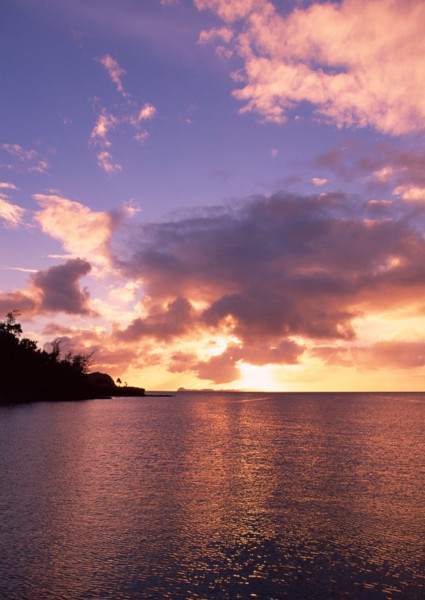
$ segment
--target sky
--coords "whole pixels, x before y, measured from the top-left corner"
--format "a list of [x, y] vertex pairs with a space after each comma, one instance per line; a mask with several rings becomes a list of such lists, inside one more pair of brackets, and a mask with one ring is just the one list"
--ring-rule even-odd
[[150, 390], [189, 388], [295, 391], [417, 391], [425, 388], [425, 2], [413, 0], [1, 0], [0, 15], [0, 315], [16, 309], [25, 334], [47, 350], [56, 338], [64, 351], [91, 353], [92, 368]]

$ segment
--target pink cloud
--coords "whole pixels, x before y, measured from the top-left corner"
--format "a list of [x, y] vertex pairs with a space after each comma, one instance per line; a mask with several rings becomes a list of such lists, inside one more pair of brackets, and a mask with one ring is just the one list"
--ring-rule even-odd
[[116, 86], [118, 92], [119, 92], [124, 96], [126, 96], [122, 83], [122, 78], [127, 72], [120, 66], [116, 60], [109, 55], [103, 55], [99, 60], [108, 73], [111, 79]]
[[105, 147], [110, 147], [111, 143], [108, 137], [108, 135], [113, 128], [117, 125], [118, 121], [117, 117], [116, 117], [111, 114], [107, 113], [105, 109], [102, 109], [102, 111], [90, 135], [90, 140], [94, 143], [99, 143]]
[[306, 8], [297, 8], [285, 15], [280, 13], [269, 0], [240, 0], [230, 3], [225, 0], [195, 0], [196, 8], [213, 10], [232, 30], [234, 35], [230, 43], [232, 50], [242, 59], [243, 67], [238, 77], [242, 85], [233, 92], [243, 104], [242, 112], [252, 111], [258, 113], [264, 120], [281, 123], [287, 119], [290, 111], [302, 102], [308, 102], [315, 106], [317, 116], [340, 127], [373, 127], [385, 133], [396, 135], [414, 132], [425, 127], [425, 109], [422, 100], [425, 83], [425, 41], [423, 34], [425, 23], [425, 6], [422, 2], [394, 0], [344, 0], [340, 3], [313, 2]]
[[133, 131], [133, 139], [139, 143], [144, 143], [148, 137], [148, 132], [142, 127], [142, 123], [152, 120], [157, 113], [157, 107], [146, 101], [139, 110], [135, 110], [136, 103], [129, 99], [129, 95], [124, 90], [122, 83], [122, 78], [127, 72], [119, 66], [117, 61], [109, 55], [105, 55], [99, 61], [107, 71], [118, 90], [126, 100], [119, 105], [114, 107], [114, 115], [105, 108], [101, 108], [95, 124], [90, 134], [89, 144], [100, 148], [97, 154], [97, 163], [102, 170], [109, 175], [121, 172], [123, 168], [121, 164], [114, 159], [112, 152], [112, 134], [117, 128], [130, 127]]
[[16, 205], [9, 202], [4, 198], [0, 194], [0, 220], [4, 220], [3, 221], [6, 227], [16, 228], [23, 223], [23, 217], [26, 210], [21, 207]]
[[108, 266], [110, 262], [110, 252], [109, 247], [111, 238], [115, 225], [113, 218], [106, 212], [93, 211], [83, 204], [55, 195], [48, 195], [38, 194], [33, 196], [41, 208], [35, 214], [35, 220], [40, 226], [43, 232], [60, 241], [67, 252], [73, 257], [82, 257], [88, 259], [98, 269]]
[[98, 164], [105, 172], [109, 174], [116, 173], [122, 171], [122, 166], [118, 163], [114, 162], [113, 158], [110, 152], [106, 151], [102, 151], [97, 154], [97, 160]]
[[201, 44], [206, 44], [214, 41], [219, 40], [229, 43], [233, 37], [233, 33], [231, 29], [226, 27], [219, 28], [213, 28], [209, 30], [205, 30], [201, 31], [198, 42]]
[[28, 150], [24, 148], [18, 144], [6, 144], [6, 143], [2, 145], [3, 149], [11, 155], [17, 158], [21, 161], [26, 162], [33, 160], [37, 156], [37, 152], [34, 149]]
[[38, 306], [38, 300], [32, 293], [20, 290], [16, 290], [11, 292], [0, 292], [0, 314], [6, 314], [12, 310], [17, 310], [25, 316], [32, 316], [37, 312]]
[[142, 121], [143, 120], [149, 120], [153, 118], [156, 114], [157, 110], [156, 109], [152, 104], [148, 103], [146, 103], [140, 110], [138, 117], [138, 120]]
[[[45, 173], [49, 167], [48, 161], [40, 157], [39, 153], [33, 149], [28, 150], [18, 144], [10, 144], [6, 143], [1, 146], [8, 154], [20, 163], [24, 163], [23, 167], [30, 172], [34, 172]], [[6, 184], [9, 185], [9, 189], [16, 189], [16, 186], [10, 187], [11, 184]], [[15, 169], [15, 165], [10, 165], [10, 169]]]
[[328, 179], [326, 178], [321, 178], [313, 177], [311, 181], [313, 185], [317, 187], [321, 187], [327, 184], [328, 183]]

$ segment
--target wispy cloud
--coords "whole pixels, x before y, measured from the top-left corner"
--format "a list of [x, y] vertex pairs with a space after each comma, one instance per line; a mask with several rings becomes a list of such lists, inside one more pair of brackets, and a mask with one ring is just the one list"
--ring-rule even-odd
[[[29, 172], [34, 172], [45, 173], [49, 168], [49, 164], [35, 149], [26, 149], [18, 144], [12, 144], [6, 143], [1, 146], [13, 159], [24, 165], [25, 170]], [[17, 166], [12, 164], [8, 167], [14, 170]]]
[[215, 27], [208, 30], [204, 30], [200, 33], [198, 41], [201, 44], [206, 44], [215, 41], [219, 40], [228, 43], [232, 40], [233, 36], [233, 32], [231, 28], [227, 27], [223, 27], [217, 28]]
[[17, 158], [23, 162], [28, 162], [33, 160], [37, 156], [37, 152], [34, 149], [28, 150], [24, 148], [18, 144], [6, 144], [6, 143], [2, 145], [3, 149], [11, 155]]
[[90, 140], [94, 143], [98, 143], [105, 147], [110, 147], [111, 143], [108, 136], [112, 129], [119, 123], [119, 119], [115, 116], [109, 113], [103, 108], [99, 115], [95, 125], [90, 134]]
[[15, 190], [17, 189], [16, 185], [12, 184], [14, 183], [4, 182], [0, 182], [0, 189], [4, 189]]
[[124, 97], [127, 96], [122, 83], [122, 78], [126, 75], [126, 71], [119, 64], [116, 60], [109, 55], [103, 55], [99, 60], [108, 73], [111, 79], [116, 86], [118, 92], [122, 94]]
[[0, 196], [0, 218], [4, 223], [6, 227], [10, 227], [15, 228], [23, 223], [23, 218], [25, 211], [25, 209], [17, 205], [13, 204], [9, 202], [4, 198]]
[[1, 269], [6, 270], [11, 270], [20, 272], [31, 273], [35, 273], [38, 271], [37, 269], [33, 269], [21, 267], [3, 266], [5, 267], [0, 267]]
[[140, 109], [139, 113], [138, 118], [139, 121], [148, 120], [152, 119], [156, 114], [157, 110], [152, 104], [148, 103], [147, 103]]
[[136, 142], [143, 144], [149, 136], [148, 132], [145, 128], [145, 122], [152, 120], [157, 115], [157, 109], [153, 104], [146, 102], [139, 108], [135, 102], [130, 98], [130, 94], [124, 91], [121, 80], [122, 76], [126, 73], [111, 56], [105, 55], [99, 60], [107, 70], [111, 78], [116, 85], [118, 90], [126, 100], [118, 107], [114, 107], [114, 114], [101, 106], [95, 125], [90, 133], [89, 144], [103, 149], [97, 153], [97, 163], [101, 169], [110, 175], [122, 171], [122, 165], [116, 161], [112, 153], [112, 133], [119, 127], [125, 126], [133, 131], [132, 137]]
[[118, 163], [114, 162], [112, 155], [107, 151], [100, 151], [97, 156], [97, 160], [98, 164], [106, 173], [111, 174], [119, 172], [122, 170], [122, 166]]
[[[243, 104], [242, 112], [252, 111], [258, 113], [264, 120], [281, 123], [303, 102], [310, 102], [316, 109], [316, 115], [340, 127], [373, 127], [385, 133], [396, 135], [414, 132], [425, 129], [425, 108], [422, 101], [424, 85], [425, 57], [425, 5], [421, 2], [395, 0], [344, 0], [340, 3], [311, 2], [307, 8], [296, 8], [286, 15], [279, 13], [274, 4], [267, 0], [241, 0], [229, 3], [225, 0], [193, 0], [198, 9], [210, 9], [220, 16], [233, 33], [232, 39], [228, 34], [230, 48], [243, 60], [243, 67], [235, 79], [242, 84], [233, 93]], [[201, 34], [204, 40], [214, 39], [217, 29]]]

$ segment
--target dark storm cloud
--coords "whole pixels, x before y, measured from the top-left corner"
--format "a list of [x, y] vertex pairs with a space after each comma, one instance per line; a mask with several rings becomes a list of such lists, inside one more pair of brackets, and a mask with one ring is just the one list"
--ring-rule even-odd
[[31, 276], [32, 285], [41, 293], [40, 308], [40, 312], [51, 312], [62, 311], [71, 314], [90, 314], [91, 312], [88, 306], [89, 294], [86, 289], [81, 290], [79, 286], [79, 279], [86, 275], [90, 272], [91, 268], [90, 264], [86, 261], [80, 258], [68, 260], [65, 264], [54, 266], [44, 271], [40, 271]]
[[[282, 193], [269, 197], [254, 197], [243, 203], [209, 210], [171, 222], [143, 227], [132, 258], [119, 266], [129, 275], [143, 278], [146, 293], [158, 303], [168, 304], [167, 308], [136, 321], [119, 335], [131, 338], [152, 334], [162, 339], [174, 337], [195, 326], [237, 335], [247, 350], [261, 341], [265, 352], [292, 336], [303, 336], [314, 340], [335, 339], [351, 340], [355, 337], [353, 320], [365, 311], [379, 310], [417, 301], [425, 290], [425, 253], [423, 208], [400, 203], [389, 206], [360, 205], [339, 194], [323, 194], [307, 197], [288, 196]], [[202, 302], [203, 308], [195, 313], [187, 307], [196, 300]], [[175, 301], [180, 310], [170, 309]]]

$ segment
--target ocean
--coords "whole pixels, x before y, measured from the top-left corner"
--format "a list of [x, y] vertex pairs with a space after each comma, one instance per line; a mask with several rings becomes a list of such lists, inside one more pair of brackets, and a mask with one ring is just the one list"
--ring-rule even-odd
[[290, 394], [178, 392], [172, 397], [121, 398], [78, 402], [38, 403], [0, 408], [0, 598], [5, 600], [84, 599], [106, 598], [115, 599], [325, 599], [342, 598], [425, 599], [425, 394], [353, 393]]

